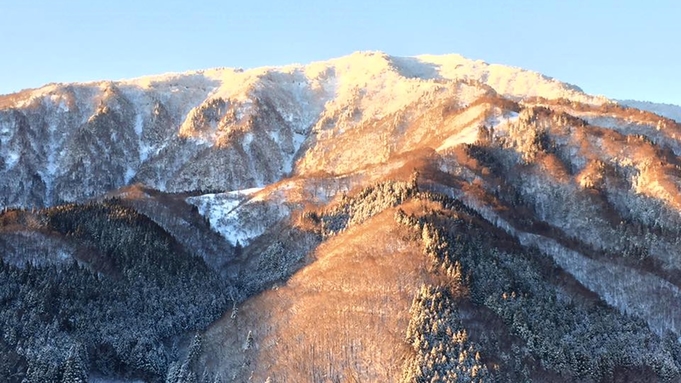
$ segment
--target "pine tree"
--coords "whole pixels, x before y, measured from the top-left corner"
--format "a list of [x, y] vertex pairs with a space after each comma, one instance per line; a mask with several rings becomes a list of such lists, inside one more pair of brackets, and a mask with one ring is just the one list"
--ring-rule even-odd
[[88, 383], [88, 372], [84, 356], [83, 348], [75, 345], [70, 348], [69, 355], [65, 363], [61, 381], [63, 383]]

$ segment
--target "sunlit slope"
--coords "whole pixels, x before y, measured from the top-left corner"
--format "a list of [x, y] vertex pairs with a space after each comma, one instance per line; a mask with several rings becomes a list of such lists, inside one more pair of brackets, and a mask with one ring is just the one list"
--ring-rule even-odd
[[286, 282], [275, 286], [249, 301], [213, 325], [205, 335], [206, 363], [226, 376], [235, 374], [245, 380], [251, 373], [254, 379], [265, 381], [269, 376], [276, 381], [320, 381], [325, 378], [366, 379], [377, 381], [394, 381], [401, 373], [402, 364], [407, 350], [404, 339], [412, 297], [421, 285], [433, 278], [426, 272], [426, 261], [417, 242], [408, 240], [412, 235], [395, 224], [390, 210], [324, 243], [311, 254], [311, 264], [295, 274]]
[[[630, 316], [602, 301], [568, 263], [584, 255], [557, 253], [541, 244], [567, 241], [558, 234], [536, 235], [536, 246], [524, 242], [533, 229], [513, 230], [497, 226], [460, 200], [424, 190], [435, 186], [432, 179], [423, 178], [419, 192], [407, 183], [380, 183], [321, 211], [309, 211], [299, 224], [318, 228], [326, 239], [309, 257], [306, 265], [292, 276], [230, 310], [202, 335], [203, 344], [200, 356], [195, 359], [196, 374], [229, 381], [267, 380], [276, 381], [345, 381], [362, 380], [396, 382], [467, 379], [484, 382], [489, 379], [547, 381], [617, 381], [623, 379], [673, 379], [679, 375], [673, 339], [644, 324], [648, 317]], [[603, 264], [600, 276], [602, 286], [617, 285], [617, 280], [603, 275], [602, 271], [637, 268]]]
[[[177, 192], [192, 190], [233, 190], [267, 185], [294, 172], [311, 172], [322, 169], [352, 170], [349, 162], [378, 163], [402, 147], [402, 142], [396, 137], [425, 111], [444, 106], [451, 108], [465, 107], [483, 95], [498, 94], [516, 100], [538, 96], [550, 99], [565, 98], [597, 106], [607, 100], [586, 95], [574, 87], [530, 71], [469, 60], [457, 55], [401, 58], [378, 52], [359, 52], [342, 58], [308, 64], [241, 70], [226, 68], [145, 77], [129, 80], [51, 85], [0, 97], [0, 167], [2, 198], [0, 206], [44, 206], [96, 196], [136, 182], [164, 191]], [[345, 144], [380, 148], [370, 158], [347, 155]]]

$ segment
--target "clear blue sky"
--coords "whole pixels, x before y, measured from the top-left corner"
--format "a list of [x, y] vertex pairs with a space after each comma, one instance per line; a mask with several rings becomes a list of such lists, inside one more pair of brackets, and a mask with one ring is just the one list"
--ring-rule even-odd
[[578, 85], [588, 92], [616, 98], [630, 98], [681, 104], [681, 7], [676, 0], [618, 1], [593, 0], [421, 1], [342, 0], [259, 1], [97, 0], [0, 0], [0, 94], [40, 86], [46, 83], [126, 78], [149, 74], [224, 66], [245, 68], [322, 60], [345, 55], [358, 50], [380, 50], [392, 55], [404, 55], [459, 53], [466, 57], [527, 68]]

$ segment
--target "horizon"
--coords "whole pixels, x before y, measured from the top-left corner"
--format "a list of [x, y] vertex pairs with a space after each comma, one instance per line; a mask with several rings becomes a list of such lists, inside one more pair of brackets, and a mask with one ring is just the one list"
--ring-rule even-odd
[[35, 0], [14, 4], [0, 5], [0, 36], [5, 36], [5, 59], [0, 64], [0, 95], [57, 83], [112, 81], [170, 73], [178, 73], [224, 67], [248, 69], [325, 61], [360, 51], [380, 51], [392, 56], [411, 57], [426, 54], [459, 54], [470, 59], [526, 69], [581, 88], [586, 93], [621, 100], [634, 100], [681, 105], [681, 77], [674, 65], [681, 60], [681, 52], [673, 48], [681, 30], [674, 16], [681, 7], [671, 0], [642, 4], [632, 1], [577, 1], [570, 4], [539, 4], [526, 0], [510, 3], [488, 0], [475, 4], [453, 4], [443, 1], [430, 1], [417, 5], [404, 2], [365, 4], [354, 0], [338, 4], [318, 4], [309, 0], [288, 4], [266, 1], [250, 4], [210, 1], [194, 4], [183, 1], [150, 2], [140, 4], [127, 0], [113, 4], [91, 4], [83, 0], [61, 4]]

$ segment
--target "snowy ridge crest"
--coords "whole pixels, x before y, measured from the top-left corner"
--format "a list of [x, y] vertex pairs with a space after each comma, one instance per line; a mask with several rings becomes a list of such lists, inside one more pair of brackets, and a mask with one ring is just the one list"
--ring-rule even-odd
[[[460, 108], [472, 104], [482, 97], [503, 97], [516, 101], [528, 99], [564, 100], [594, 106], [609, 103], [607, 99], [586, 94], [576, 87], [528, 70], [466, 59], [459, 55], [398, 57], [379, 52], [357, 52], [344, 57], [302, 65], [242, 69], [222, 68], [148, 76], [125, 80], [67, 84], [51, 84], [38, 89], [0, 97], [0, 175], [7, 183], [0, 182], [4, 197], [0, 206], [42, 206], [94, 197], [123, 186], [140, 183], [162, 191], [175, 192], [199, 190], [236, 190], [267, 185], [290, 175], [318, 171], [349, 172], [366, 162], [366, 152], [344, 153], [339, 146], [371, 145], [375, 148], [367, 163], [379, 163], [392, 155], [402, 144], [398, 138], [418, 116], [439, 107]], [[407, 144], [419, 145], [427, 136], [424, 132], [409, 136]], [[470, 127], [460, 126], [469, 129], [465, 139], [450, 140], [448, 144], [474, 141], [475, 133]], [[479, 117], [471, 113], [471, 121]]]

